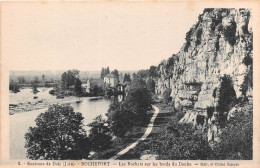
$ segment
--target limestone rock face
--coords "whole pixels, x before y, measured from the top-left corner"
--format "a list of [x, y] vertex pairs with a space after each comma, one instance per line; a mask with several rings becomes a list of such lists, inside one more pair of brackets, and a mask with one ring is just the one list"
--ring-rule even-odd
[[173, 55], [167, 60], [160, 63], [158, 67], [158, 71], [159, 77], [156, 83], [156, 93], [161, 96], [168, 87], [172, 89], [171, 95], [175, 107], [180, 108], [180, 107], [192, 109], [205, 109], [211, 106], [215, 106], [216, 100], [213, 96], [213, 92], [221, 86], [221, 77], [227, 74], [231, 78], [236, 95], [237, 98], [243, 96], [241, 89], [245, 79], [245, 77], [252, 67], [252, 42], [252, 32], [248, 30], [248, 26], [250, 19], [250, 10], [246, 9], [206, 9], [199, 17], [198, 21], [190, 30], [186, 35], [186, 42], [178, 53]]

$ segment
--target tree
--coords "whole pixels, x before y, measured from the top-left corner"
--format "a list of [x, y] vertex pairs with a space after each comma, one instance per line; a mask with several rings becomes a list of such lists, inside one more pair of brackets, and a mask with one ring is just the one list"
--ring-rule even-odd
[[13, 91], [14, 92], [19, 92], [20, 90], [19, 89], [19, 85], [12, 80], [11, 80], [9, 84], [9, 90]]
[[110, 125], [110, 130], [115, 136], [119, 137], [123, 137], [134, 125], [134, 115], [132, 111], [130, 110], [125, 106], [121, 103], [116, 101], [111, 104], [110, 105], [107, 115], [108, 119], [109, 127]]
[[216, 144], [214, 151], [213, 159], [224, 160], [252, 160], [253, 148], [253, 106], [247, 102], [244, 102], [247, 104], [242, 105], [241, 103], [240, 106], [242, 106], [243, 110], [239, 111], [227, 122], [226, 126], [222, 129], [222, 133], [220, 135], [220, 139], [221, 139], [220, 143]]
[[139, 70], [137, 73], [138, 76], [142, 78], [147, 78], [149, 75], [149, 70], [148, 69], [146, 70]]
[[155, 93], [155, 83], [153, 79], [149, 78], [147, 81], [147, 87], [148, 89], [152, 94]]
[[42, 81], [45, 81], [45, 76], [46, 75], [42, 74]]
[[127, 82], [131, 82], [131, 79], [130, 74], [125, 73], [123, 81], [123, 83]]
[[91, 123], [87, 126], [91, 127], [89, 137], [91, 144], [91, 148], [94, 152], [95, 151], [99, 152], [109, 148], [112, 144], [112, 136], [111, 136], [109, 131], [108, 124], [105, 120], [101, 115], [99, 115], [93, 120], [95, 121]]
[[155, 66], [150, 66], [149, 73], [149, 77], [156, 78], [154, 77], [158, 77], [157, 67]]
[[74, 92], [78, 95], [83, 93], [82, 90], [82, 85], [81, 87], [82, 83], [81, 81], [78, 77], [77, 79], [76, 77], [74, 87]]
[[90, 144], [85, 131], [83, 127], [83, 118], [81, 113], [75, 113], [72, 107], [68, 105], [60, 105], [56, 104], [49, 107], [45, 113], [42, 113], [35, 119], [36, 125], [35, 127], [30, 127], [28, 131], [25, 135], [27, 152], [27, 158], [35, 160], [37, 159], [52, 160], [57, 160], [59, 159], [64, 160], [71, 159], [75, 160], [82, 159], [87, 159], [90, 151]]
[[133, 73], [132, 76], [133, 79], [138, 78], [138, 75], [135, 73]]
[[168, 103], [172, 100], [171, 95], [172, 90], [169, 88], [167, 88], [163, 93], [163, 99], [165, 103]]
[[233, 83], [230, 76], [228, 75], [224, 75], [221, 79], [221, 84], [219, 89], [219, 93], [218, 100], [217, 110], [219, 113], [219, 125], [223, 127], [226, 121], [227, 117], [224, 113], [229, 111], [234, 105], [235, 104], [237, 99], [236, 98], [236, 93], [233, 86]]
[[24, 77], [25, 76], [22, 76], [18, 77], [18, 82], [21, 84], [26, 83], [26, 81]]
[[33, 83], [39, 83], [39, 79], [36, 75], [33, 80]]
[[147, 88], [145, 81], [140, 78], [135, 78], [131, 84], [129, 86], [129, 90], [127, 95], [124, 101], [120, 103], [116, 101], [111, 104], [110, 106], [107, 114], [108, 118], [108, 122], [110, 126], [111, 131], [115, 136], [122, 137], [134, 126], [140, 124], [144, 123], [148, 118], [147, 117], [147, 113], [151, 108], [151, 96], [149, 91]]
[[68, 89], [69, 87], [74, 85], [76, 81], [76, 79], [80, 77], [79, 75], [80, 71], [75, 69], [71, 70], [67, 70], [69, 71], [63, 73], [61, 76], [62, 85], [63, 89]]
[[123, 102], [124, 105], [134, 113], [136, 121], [136, 123], [142, 123], [147, 117], [147, 111], [151, 109], [151, 102], [152, 100], [151, 95], [144, 80], [140, 78], [134, 78], [129, 88], [128, 94]]
[[119, 78], [119, 72], [116, 68], [115, 70], [111, 72], [113, 74], [117, 77]]
[[109, 67], [105, 68], [102, 68], [101, 73], [101, 79], [104, 79], [105, 76], [110, 73]]

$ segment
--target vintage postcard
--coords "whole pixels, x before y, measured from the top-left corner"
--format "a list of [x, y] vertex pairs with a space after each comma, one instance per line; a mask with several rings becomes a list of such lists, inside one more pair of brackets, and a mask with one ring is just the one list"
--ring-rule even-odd
[[0, 26], [1, 102], [0, 167], [29, 167], [33, 168], [54, 167], [260, 167], [259, 142], [259, 57], [260, 3], [256, 1], [186, 1], [181, 1], [11, 1], [0, 2]]

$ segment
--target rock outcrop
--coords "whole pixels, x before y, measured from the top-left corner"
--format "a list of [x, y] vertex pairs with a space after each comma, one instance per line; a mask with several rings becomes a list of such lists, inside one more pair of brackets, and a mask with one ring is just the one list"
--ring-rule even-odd
[[252, 80], [252, 66], [252, 45], [252, 39], [253, 37], [252, 30], [248, 28], [250, 17], [250, 9], [224, 9], [205, 9], [198, 19], [198, 21], [190, 30], [186, 35], [186, 42], [178, 53], [173, 55], [166, 61], [162, 61], [158, 66], [158, 71], [159, 77], [156, 83], [156, 93], [161, 96], [168, 87], [172, 90], [171, 95], [175, 109], [179, 110], [186, 109], [194, 109], [203, 113], [206, 114], [205, 110], [209, 107], [216, 107], [219, 99], [219, 90], [223, 81], [223, 77], [228, 77], [231, 81], [231, 86], [235, 93], [235, 97], [238, 98], [244, 97], [252, 94]]

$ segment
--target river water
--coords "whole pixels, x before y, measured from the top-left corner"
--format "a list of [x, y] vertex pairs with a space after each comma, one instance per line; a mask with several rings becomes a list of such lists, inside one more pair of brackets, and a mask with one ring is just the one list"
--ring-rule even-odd
[[[45, 112], [48, 109], [46, 108], [38, 110], [34, 110], [26, 112], [17, 113], [13, 115], [10, 115], [10, 139], [9, 137], [10, 143], [10, 159], [26, 159], [26, 155], [25, 140], [24, 135], [28, 130], [30, 126], [35, 126], [35, 120], [38, 115]], [[92, 101], [91, 102], [89, 97], [81, 98], [82, 102], [80, 103], [71, 103], [71, 105], [74, 109], [75, 112], [81, 112], [84, 118], [83, 124], [86, 130], [88, 130], [87, 124], [91, 123], [96, 116], [101, 114], [104, 115], [107, 111], [109, 107], [110, 101], [103, 99]], [[28, 102], [33, 101], [33, 96], [38, 96], [38, 99], [56, 99], [56, 97], [49, 94], [48, 91], [51, 89], [43, 88], [39, 88], [39, 92], [37, 94], [33, 94], [30, 89], [21, 89], [21, 92], [15, 93], [10, 93], [10, 103], [14, 104]]]

